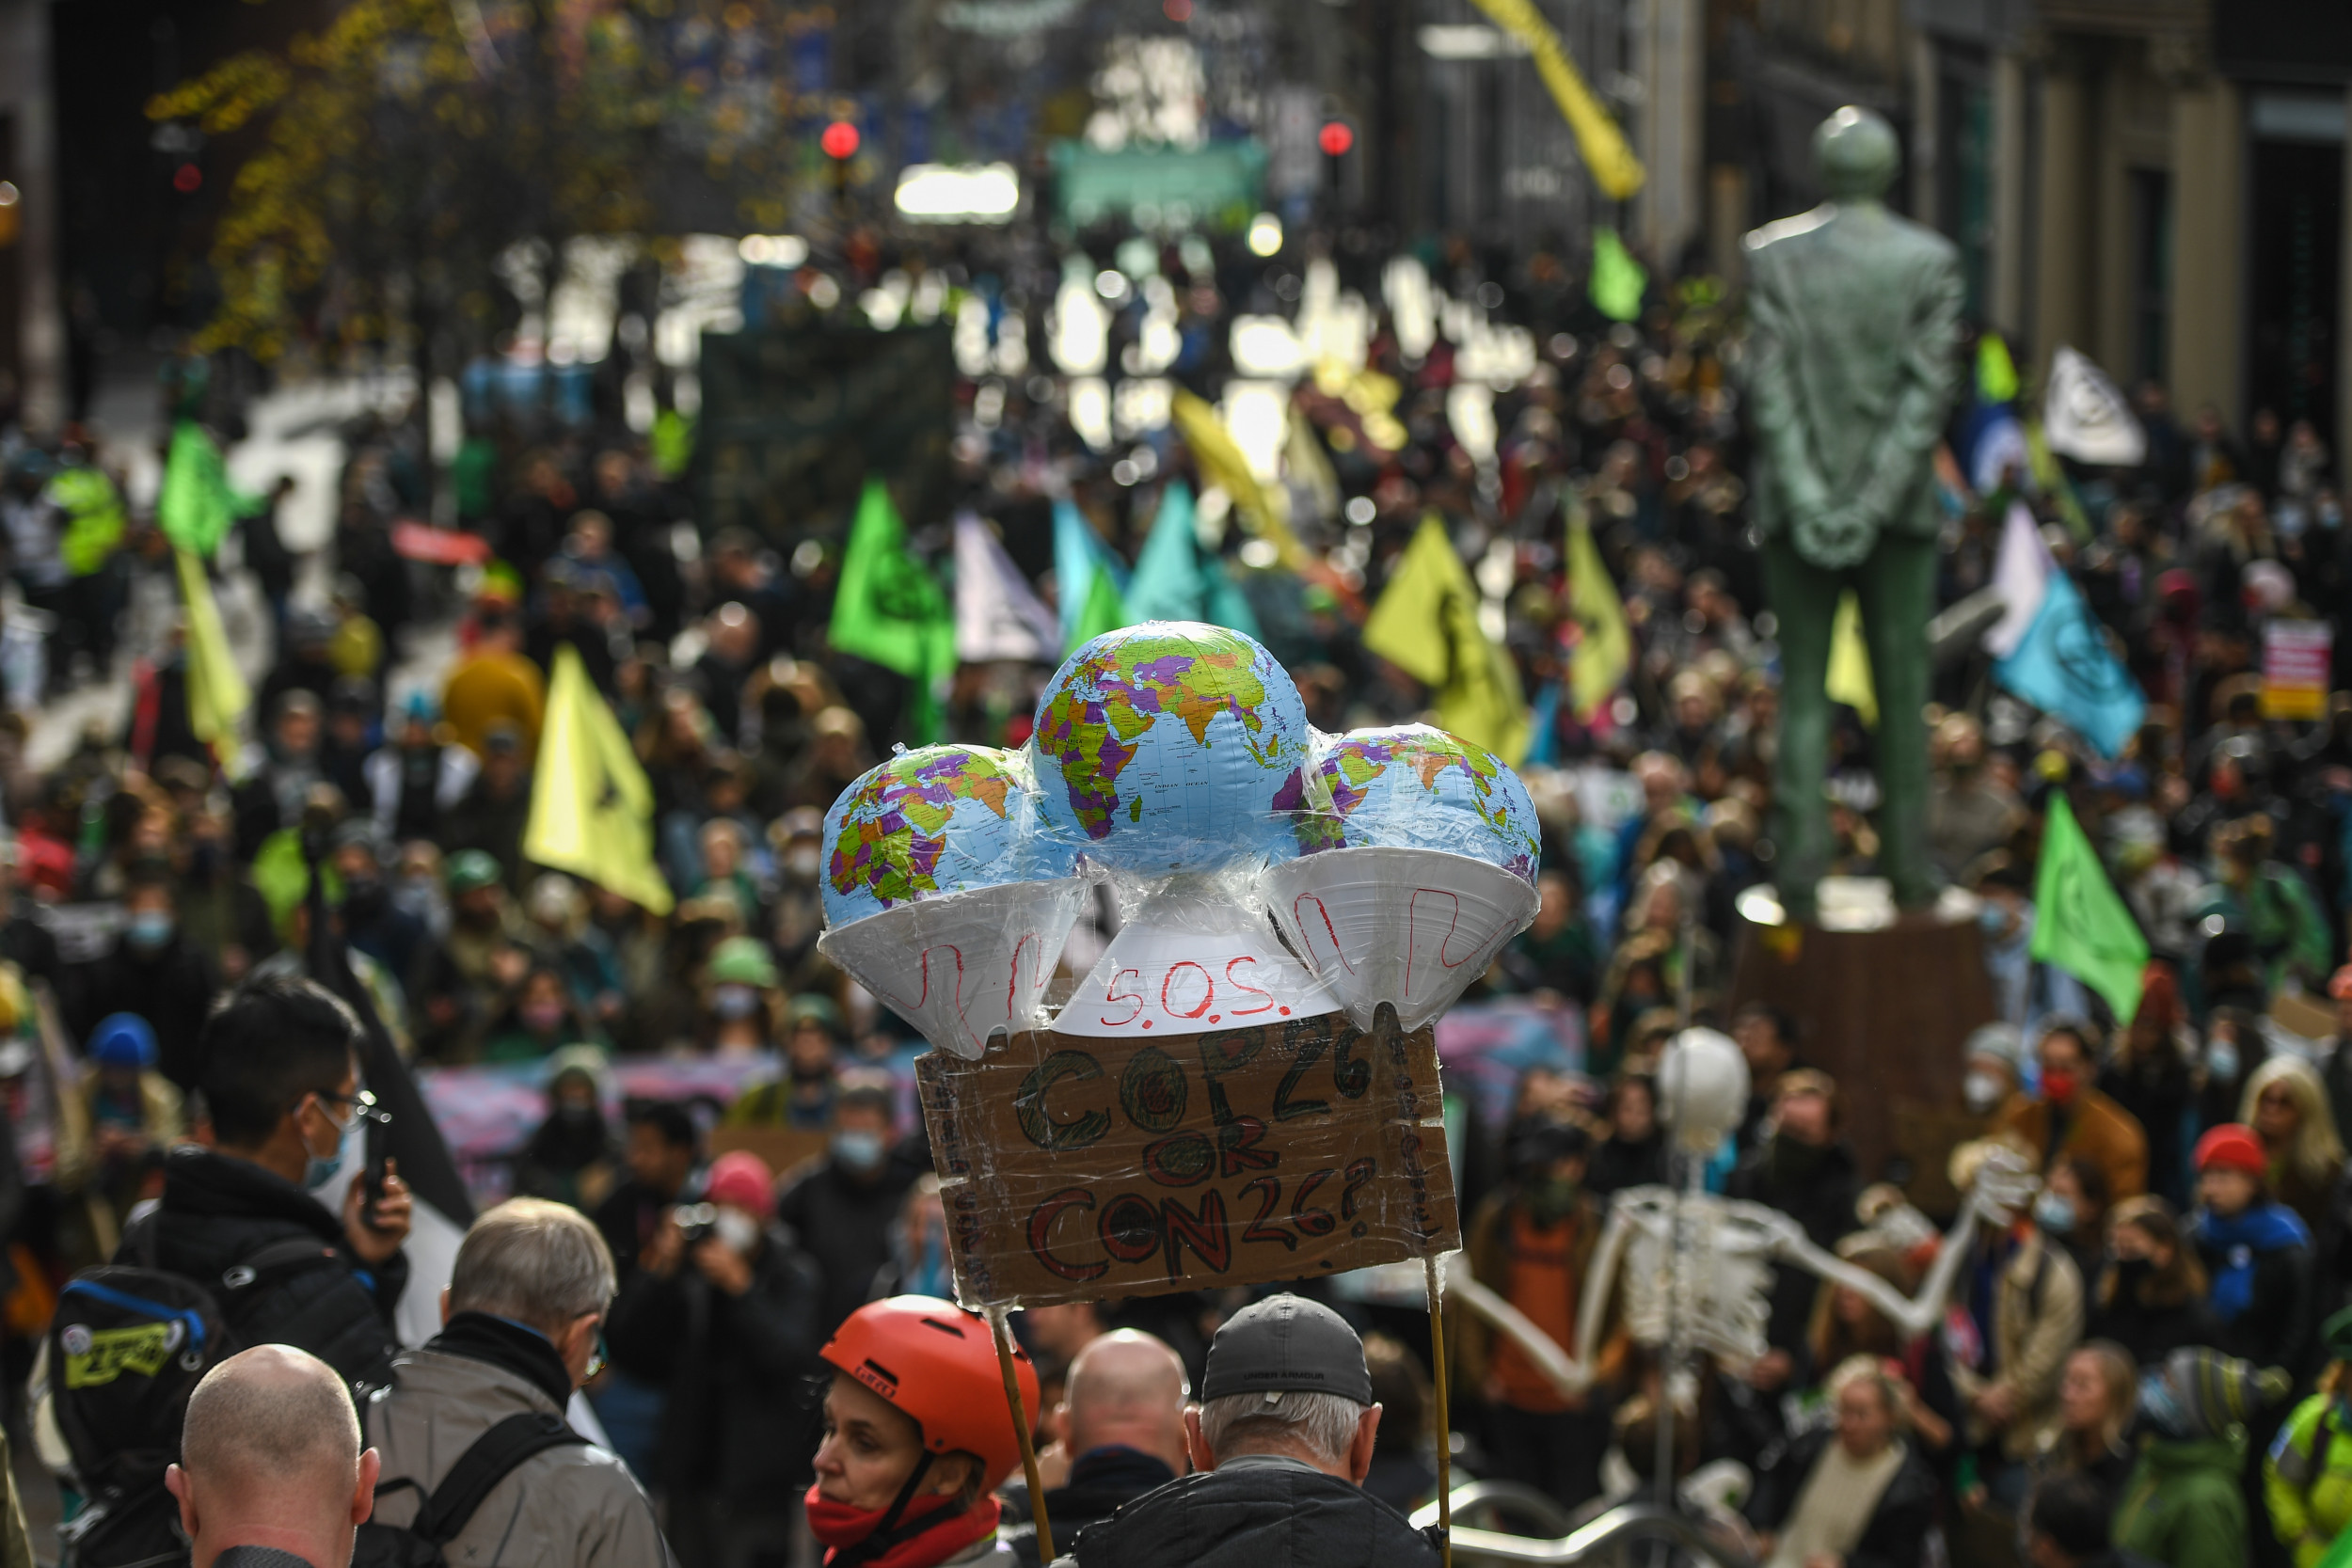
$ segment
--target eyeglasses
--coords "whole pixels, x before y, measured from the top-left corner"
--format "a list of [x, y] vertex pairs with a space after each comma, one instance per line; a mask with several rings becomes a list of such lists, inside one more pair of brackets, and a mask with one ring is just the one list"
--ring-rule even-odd
[[381, 1107], [373, 1093], [363, 1089], [349, 1095], [322, 1090], [310, 1091], [322, 1102], [350, 1107], [358, 1120], [389, 1126], [392, 1120], [391, 1114]]

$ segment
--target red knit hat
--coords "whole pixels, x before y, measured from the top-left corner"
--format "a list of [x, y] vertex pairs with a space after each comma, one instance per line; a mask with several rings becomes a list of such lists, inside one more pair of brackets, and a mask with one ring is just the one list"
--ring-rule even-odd
[[2328, 988], [2328, 995], [2335, 1000], [2352, 999], [2352, 964], [2347, 964], [2336, 970], [2331, 977]]
[[2195, 1166], [2200, 1173], [2217, 1168], [2238, 1170], [2260, 1178], [2267, 1172], [2268, 1157], [2257, 1134], [2243, 1124], [2222, 1124], [2210, 1130], [2197, 1143], [2194, 1153]]
[[758, 1214], [768, 1214], [774, 1206], [773, 1178], [767, 1164], [756, 1154], [739, 1149], [721, 1155], [711, 1165], [706, 1195], [712, 1203], [726, 1203]]

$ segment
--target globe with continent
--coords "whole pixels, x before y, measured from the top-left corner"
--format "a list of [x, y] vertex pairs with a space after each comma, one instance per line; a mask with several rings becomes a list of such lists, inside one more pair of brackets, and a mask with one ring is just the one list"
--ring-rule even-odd
[[1148, 622], [1089, 641], [1063, 664], [1040, 698], [1031, 742], [1041, 818], [1057, 834], [1109, 866], [1141, 875], [1209, 870], [1240, 861], [1295, 855], [1289, 817], [1302, 803], [1302, 774], [1308, 760], [1308, 726], [1303, 702], [1287, 673], [1265, 648], [1242, 633], [1199, 623]]
[[1494, 864], [1532, 882], [1540, 854], [1539, 832], [1533, 801], [1518, 774], [1492, 754], [1429, 725], [1408, 725], [1352, 731], [1331, 742], [1316, 758], [1311, 797], [1327, 789], [1330, 804], [1327, 812], [1315, 800], [1298, 814], [1295, 830], [1302, 854], [1344, 847], [1381, 847], [1426, 848], [1466, 855]]
[[943, 745], [898, 752], [860, 777], [837, 799], [825, 818], [821, 897], [828, 923], [835, 927], [907, 903], [1004, 883], [1053, 876], [1068, 869], [1041, 862], [1035, 817], [1025, 759], [1017, 753], [977, 746]]

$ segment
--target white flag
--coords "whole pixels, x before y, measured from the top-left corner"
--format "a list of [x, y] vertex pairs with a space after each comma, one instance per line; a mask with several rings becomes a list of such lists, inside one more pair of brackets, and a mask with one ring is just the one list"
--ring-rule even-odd
[[990, 529], [975, 514], [959, 514], [955, 527], [957, 657], [967, 663], [1003, 660], [1051, 663], [1058, 658], [1061, 640], [1054, 612], [1045, 608]]
[[2044, 398], [2043, 429], [2050, 451], [2084, 464], [2134, 467], [2145, 460], [2146, 436], [2116, 384], [2089, 357], [2062, 343], [2056, 349]]
[[2007, 658], [2016, 651], [2042, 610], [2055, 562], [2027, 508], [2021, 502], [2012, 502], [2004, 524], [2004, 532], [1996, 556], [1993, 585], [1999, 591], [2006, 604], [2005, 613], [1983, 635], [1983, 645], [1998, 658]]

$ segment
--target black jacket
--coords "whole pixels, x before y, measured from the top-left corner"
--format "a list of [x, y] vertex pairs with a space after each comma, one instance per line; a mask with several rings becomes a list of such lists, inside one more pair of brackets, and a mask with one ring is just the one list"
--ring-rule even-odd
[[[1860, 1185], [1853, 1154], [1842, 1141], [1809, 1151], [1782, 1137], [1764, 1139], [1731, 1173], [1724, 1191], [1728, 1197], [1760, 1202], [1795, 1219], [1815, 1245], [1830, 1251], [1845, 1234], [1858, 1227], [1855, 1210]], [[1774, 1347], [1803, 1346], [1820, 1282], [1804, 1270], [1785, 1266], [1774, 1271], [1768, 1340]]]
[[[1859, 1541], [1843, 1560], [1847, 1568], [1915, 1568], [1921, 1559], [1926, 1535], [1933, 1517], [1938, 1484], [1915, 1448], [1907, 1448], [1902, 1463], [1885, 1487]], [[1757, 1476], [1756, 1490], [1746, 1509], [1747, 1518], [1760, 1529], [1780, 1533], [1794, 1510], [1813, 1469], [1835, 1436], [1830, 1430], [1809, 1433], [1790, 1445], [1778, 1463]]]
[[[1087, 1527], [1108, 1517], [1123, 1504], [1174, 1480], [1174, 1472], [1159, 1459], [1121, 1445], [1089, 1450], [1073, 1461], [1067, 1484], [1046, 1492], [1047, 1513], [1058, 1552], [1070, 1553]], [[1002, 1538], [1025, 1568], [1042, 1568], [1026, 1487], [1016, 1484], [1007, 1489]]]
[[2192, 1298], [2172, 1306], [2156, 1306], [2127, 1298], [2120, 1285], [2114, 1302], [2091, 1307], [2085, 1338], [2110, 1340], [2122, 1346], [2141, 1368], [2159, 1366], [2175, 1348], [2216, 1345], [2222, 1328], [2203, 1301]]
[[1295, 1465], [1249, 1464], [1181, 1478], [1122, 1506], [1109, 1518], [1093, 1525], [1073, 1554], [1081, 1568], [1435, 1568], [1440, 1560], [1435, 1544], [1393, 1510], [1347, 1481]]
[[891, 1234], [905, 1195], [917, 1174], [896, 1160], [887, 1161], [870, 1181], [859, 1181], [829, 1156], [795, 1182], [780, 1197], [779, 1213], [817, 1266], [824, 1281], [818, 1330], [828, 1337], [851, 1312], [864, 1304], [878, 1272], [891, 1258]]
[[307, 1192], [256, 1164], [193, 1146], [182, 1146], [167, 1155], [161, 1210], [132, 1227], [116, 1257], [119, 1263], [148, 1265], [151, 1240], [152, 1266], [186, 1276], [222, 1296], [224, 1274], [274, 1243], [295, 1239], [316, 1239], [326, 1249], [318, 1265], [272, 1275], [227, 1310], [238, 1344], [283, 1343], [307, 1351], [328, 1364], [358, 1390], [388, 1383], [398, 1345], [390, 1319], [409, 1272], [405, 1253], [370, 1271], [349, 1255], [340, 1220]]
[[762, 1512], [779, 1505], [779, 1483], [791, 1481], [784, 1456], [792, 1455], [800, 1484], [808, 1479], [804, 1456], [816, 1446], [804, 1439], [812, 1412], [797, 1396], [824, 1338], [815, 1319], [820, 1292], [816, 1271], [784, 1230], [771, 1226], [752, 1266], [752, 1283], [739, 1298], [720, 1291], [686, 1259], [668, 1279], [639, 1269], [622, 1289], [607, 1320], [606, 1338], [618, 1365], [665, 1385], [668, 1395], [660, 1461], [660, 1482], [675, 1499], [682, 1494], [723, 1497], [738, 1508]]
[[198, 1040], [216, 986], [211, 962], [183, 931], [175, 928], [169, 940], [152, 953], [142, 953], [123, 938], [72, 976], [71, 997], [63, 999], [77, 1044], [86, 1043], [99, 1021], [125, 1011], [146, 1019], [158, 1039], [158, 1069], [183, 1089], [194, 1088], [200, 1072]]

